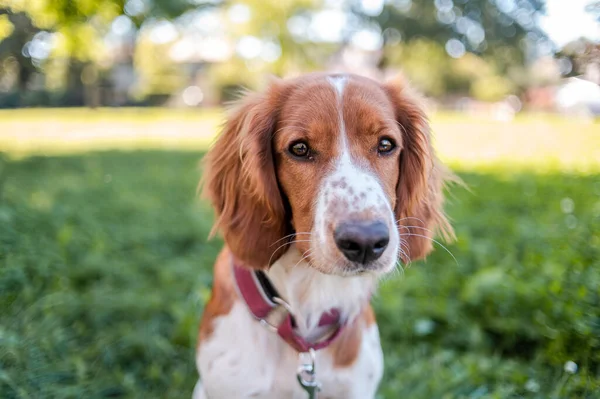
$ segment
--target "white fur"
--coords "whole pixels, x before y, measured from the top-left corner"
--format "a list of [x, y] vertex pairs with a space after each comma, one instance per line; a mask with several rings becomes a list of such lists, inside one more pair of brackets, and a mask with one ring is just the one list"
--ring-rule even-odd
[[[258, 323], [251, 315], [243, 303], [237, 300], [228, 314], [213, 320], [214, 330], [209, 339], [200, 343], [197, 355], [197, 363], [201, 378], [194, 391], [193, 399], [282, 398], [306, 399], [307, 395], [300, 387], [296, 379], [296, 370], [299, 364], [298, 354], [277, 335]], [[327, 275], [317, 272], [301, 259], [298, 251], [293, 246], [273, 266], [269, 272], [269, 276], [279, 292], [290, 304], [299, 323], [299, 330], [301, 334], [310, 323], [311, 314], [319, 315], [333, 306], [338, 307], [346, 317], [356, 317], [362, 306], [366, 305], [369, 292], [375, 282], [371, 277], [343, 277]], [[383, 372], [383, 359], [377, 326], [373, 323], [370, 327], [363, 326], [362, 340], [357, 360], [350, 367], [334, 367], [332, 355], [325, 349], [317, 352], [316, 362], [317, 378], [323, 384], [320, 396], [334, 399], [373, 399]], [[306, 297], [305, 303], [300, 297]]]
[[376, 277], [371, 274], [344, 277], [320, 272], [303, 260], [300, 253], [295, 247], [291, 247], [269, 270], [268, 275], [280, 294], [289, 304], [295, 316], [299, 334], [309, 340], [320, 336], [322, 332], [317, 327], [320, 315], [334, 308], [338, 309], [342, 318], [347, 321], [352, 321], [369, 301], [370, 296], [376, 285]]
[[347, 77], [343, 75], [339, 75], [337, 76], [331, 76], [327, 77], [328, 82], [332, 84], [336, 90], [337, 94], [340, 98], [343, 96], [343, 92], [347, 79]]

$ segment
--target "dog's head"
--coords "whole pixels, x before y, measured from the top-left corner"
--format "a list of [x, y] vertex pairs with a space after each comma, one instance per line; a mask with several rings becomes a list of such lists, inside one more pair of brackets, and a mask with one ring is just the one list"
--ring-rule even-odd
[[314, 74], [287, 81], [275, 81], [264, 93], [247, 95], [229, 118], [224, 131], [206, 157], [205, 192], [215, 208], [217, 217], [215, 228], [220, 229], [230, 250], [241, 261], [254, 268], [268, 268], [293, 242], [312, 267], [329, 274], [350, 275], [366, 272], [384, 273], [393, 269], [398, 258], [406, 262], [424, 257], [431, 249], [431, 237], [437, 230], [451, 236], [452, 231], [442, 210], [443, 171], [432, 149], [426, 116], [401, 83], [381, 84], [360, 76]]

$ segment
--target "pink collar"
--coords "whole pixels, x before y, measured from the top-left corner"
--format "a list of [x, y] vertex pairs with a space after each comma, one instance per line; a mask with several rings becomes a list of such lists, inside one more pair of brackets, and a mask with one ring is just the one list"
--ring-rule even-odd
[[[318, 350], [327, 347], [338, 337], [345, 326], [345, 322], [341, 321], [339, 310], [334, 308], [322, 314], [318, 325], [321, 327], [326, 326], [336, 326], [334, 331], [321, 341], [314, 343], [310, 343], [296, 333], [294, 317], [289, 306], [280, 296], [264, 272], [252, 270], [242, 266], [233, 259], [233, 275], [240, 295], [244, 300], [250, 311], [260, 322], [270, 328], [299, 353], [307, 352], [311, 349]], [[277, 315], [276, 321], [271, 322], [267, 319], [274, 319]]]

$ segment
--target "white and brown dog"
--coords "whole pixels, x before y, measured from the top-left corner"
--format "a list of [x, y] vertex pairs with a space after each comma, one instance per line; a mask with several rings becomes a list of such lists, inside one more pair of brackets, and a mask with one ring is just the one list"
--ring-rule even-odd
[[201, 320], [196, 361], [201, 377], [194, 392], [195, 399], [276, 398], [307, 398], [319, 383], [319, 398], [373, 399], [383, 372], [383, 358], [375, 316], [369, 302], [379, 278], [396, 268], [398, 260], [405, 263], [425, 256], [430, 251], [433, 232], [452, 237], [452, 231], [442, 210], [444, 173], [432, 149], [426, 117], [402, 83], [381, 84], [360, 76], [313, 74], [290, 80], [273, 82], [265, 93], [248, 95], [230, 117], [220, 138], [206, 157], [204, 190], [217, 212], [216, 229], [222, 231], [226, 245], [215, 264], [213, 293]]

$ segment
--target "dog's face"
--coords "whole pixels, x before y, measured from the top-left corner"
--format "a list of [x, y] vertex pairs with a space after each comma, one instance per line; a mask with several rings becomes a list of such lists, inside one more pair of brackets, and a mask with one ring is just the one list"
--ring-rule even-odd
[[394, 267], [399, 251], [399, 238], [394, 211], [401, 149], [403, 141], [393, 108], [384, 91], [370, 80], [335, 76], [322, 79], [308, 79], [300, 84], [283, 104], [273, 146], [278, 180], [291, 208], [292, 226], [296, 232], [296, 246], [313, 266], [326, 273], [350, 274], [366, 271], [387, 271]]
[[448, 228], [441, 206], [441, 175], [430, 145], [428, 127], [422, 112], [400, 86], [379, 84], [371, 80], [351, 75], [329, 75], [318, 74], [272, 84], [265, 94], [247, 97], [227, 123], [225, 131], [207, 157], [206, 189], [217, 211], [217, 226], [223, 231], [227, 245], [240, 260], [255, 268], [269, 267], [293, 241], [311, 266], [327, 274], [353, 275], [365, 272], [382, 273], [392, 270], [399, 256], [404, 262], [422, 257], [430, 250], [430, 239], [436, 227]]

